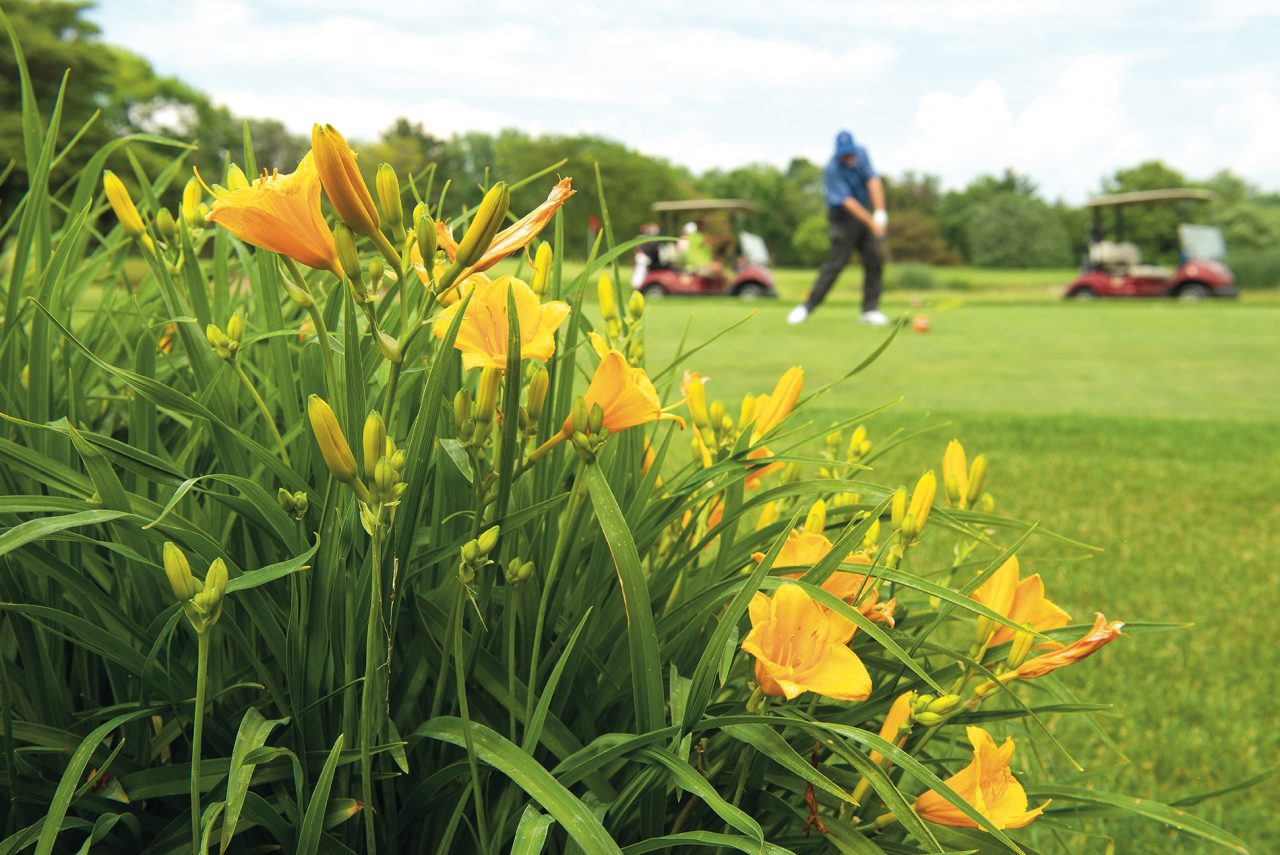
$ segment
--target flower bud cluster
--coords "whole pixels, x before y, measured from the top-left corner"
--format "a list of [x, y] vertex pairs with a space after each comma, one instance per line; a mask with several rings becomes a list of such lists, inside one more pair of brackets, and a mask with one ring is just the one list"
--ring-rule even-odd
[[606, 339], [610, 345], [624, 352], [630, 365], [641, 365], [645, 352], [641, 333], [643, 316], [645, 311], [645, 299], [639, 291], [633, 291], [627, 301], [624, 313], [620, 307], [617, 290], [613, 278], [607, 273], [602, 273], [597, 283], [597, 291], [601, 314], [604, 321]]
[[460, 549], [460, 562], [458, 572], [459, 577], [463, 583], [469, 584], [474, 578], [476, 574], [492, 562], [488, 557], [497, 545], [500, 534], [500, 526], [494, 525], [481, 533], [475, 538], [464, 543]]
[[960, 705], [961, 699], [960, 695], [950, 694], [940, 696], [924, 693], [918, 695], [912, 703], [911, 708], [911, 720], [928, 727], [932, 727], [939, 724]]
[[604, 427], [604, 412], [600, 404], [596, 403], [588, 410], [584, 399], [580, 397], [574, 402], [571, 417], [572, 432], [570, 438], [581, 459], [585, 462], [593, 462], [610, 434], [608, 428]]
[[244, 330], [244, 323], [239, 313], [234, 313], [228, 322], [225, 332], [215, 324], [209, 324], [206, 329], [206, 338], [217, 356], [221, 359], [229, 362], [234, 360], [238, 353]]
[[226, 565], [222, 558], [217, 558], [210, 564], [203, 581], [194, 577], [187, 558], [179, 546], [172, 542], [165, 542], [163, 549], [163, 564], [165, 573], [175, 597], [182, 606], [185, 615], [195, 631], [203, 635], [219, 620], [229, 579]]

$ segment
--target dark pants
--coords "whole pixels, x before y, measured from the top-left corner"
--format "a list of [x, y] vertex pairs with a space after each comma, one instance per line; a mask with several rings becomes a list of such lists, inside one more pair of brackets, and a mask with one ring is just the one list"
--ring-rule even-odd
[[860, 252], [864, 271], [862, 311], [867, 312], [878, 308], [883, 285], [883, 264], [881, 242], [867, 225], [856, 219], [842, 207], [828, 211], [830, 247], [829, 253], [819, 272], [805, 305], [808, 310], [812, 311], [821, 304], [842, 270], [848, 263], [855, 249]]

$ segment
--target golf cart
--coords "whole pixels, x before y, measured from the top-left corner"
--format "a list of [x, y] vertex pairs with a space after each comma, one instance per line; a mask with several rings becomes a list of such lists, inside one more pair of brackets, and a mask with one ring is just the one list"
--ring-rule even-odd
[[[739, 222], [745, 214], [758, 212], [757, 206], [744, 200], [730, 198], [657, 202], [651, 206], [657, 218], [659, 235], [677, 237], [695, 230], [710, 256], [710, 262], [696, 269], [687, 269], [680, 245], [674, 241], [656, 241], [639, 249], [636, 263], [648, 265], [641, 276], [637, 276], [634, 286], [648, 299], [671, 296], [713, 295], [734, 296], [745, 299], [777, 296], [772, 275], [768, 267], [770, 257], [763, 239], [758, 235], [739, 228]], [[681, 224], [696, 224], [691, 230]]]
[[[1065, 290], [1067, 299], [1091, 299], [1097, 297], [1174, 297], [1186, 301], [1196, 301], [1210, 297], [1237, 297], [1234, 276], [1223, 261], [1226, 249], [1221, 231], [1216, 226], [1183, 224], [1177, 228], [1181, 251], [1177, 268], [1142, 263], [1140, 249], [1133, 243], [1125, 241], [1124, 208], [1130, 205], [1212, 201], [1211, 191], [1192, 189], [1166, 189], [1105, 195], [1091, 199], [1085, 206], [1093, 210], [1093, 231], [1080, 276]], [[1108, 209], [1114, 210], [1114, 242], [1108, 239], [1103, 213]]]

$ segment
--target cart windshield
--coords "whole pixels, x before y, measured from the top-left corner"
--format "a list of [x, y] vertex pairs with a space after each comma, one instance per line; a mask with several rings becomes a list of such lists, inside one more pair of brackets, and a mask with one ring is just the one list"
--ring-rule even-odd
[[1220, 230], [1215, 226], [1184, 224], [1178, 228], [1183, 255], [1187, 260], [1222, 260], [1226, 253], [1225, 241]]

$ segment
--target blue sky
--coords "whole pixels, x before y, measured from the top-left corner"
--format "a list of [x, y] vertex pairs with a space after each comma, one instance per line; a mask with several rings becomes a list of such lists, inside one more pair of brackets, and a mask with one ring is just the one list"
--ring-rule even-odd
[[1047, 195], [1079, 203], [1115, 168], [1159, 157], [1198, 179], [1226, 166], [1265, 188], [1280, 191], [1280, 3], [1257, 0], [1202, 2], [1003, 2], [999, 0], [900, 0], [875, 4], [809, 0], [570, 2], [281, 0], [105, 0], [91, 13], [107, 38], [149, 58], [160, 73], [177, 75], [242, 115], [275, 116], [300, 133], [326, 120], [351, 137], [370, 139], [400, 114], [420, 121], [435, 134], [514, 127], [531, 132], [598, 133], [698, 170], [762, 161], [784, 165], [794, 154], [825, 160], [837, 129], [850, 128], [881, 171], [894, 174], [910, 169], [938, 174], [949, 188], [1009, 166], [1033, 179]]

